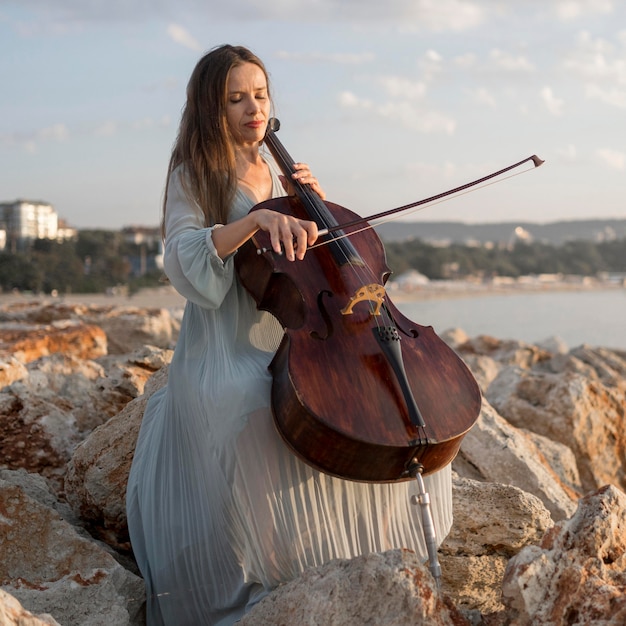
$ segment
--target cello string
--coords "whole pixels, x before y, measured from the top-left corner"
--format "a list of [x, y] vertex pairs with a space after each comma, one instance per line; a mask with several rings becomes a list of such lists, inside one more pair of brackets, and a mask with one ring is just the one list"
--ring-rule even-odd
[[[313, 191], [310, 185], [291, 179], [292, 186], [299, 191], [298, 195], [305, 206], [310, 219], [314, 219], [319, 224], [328, 228], [339, 225], [317, 193]], [[366, 263], [353, 262], [353, 254], [343, 245], [337, 245], [336, 248], [346, 265], [353, 274], [358, 285], [367, 289], [367, 285], [378, 284], [378, 280], [370, 266]], [[274, 156], [285, 176], [289, 178], [296, 171], [293, 165], [294, 161], [276, 135], [276, 129], [270, 125], [266, 134], [265, 143]], [[386, 327], [394, 324], [386, 308], [381, 303], [366, 299], [370, 315], [379, 330], [382, 323], [380, 313], [383, 312]], [[328, 241], [338, 242], [345, 238], [336, 236]], [[354, 252], [362, 259], [358, 251], [353, 248]], [[379, 315], [374, 314], [378, 308]], [[324, 215], [328, 213], [328, 220]], [[358, 297], [355, 292], [353, 298]], [[335, 223], [330, 222], [331, 217]]]
[[[344, 246], [337, 246], [341, 256], [359, 284], [363, 286], [377, 282], [372, 270], [366, 263], [362, 265], [353, 263], [349, 253]], [[296, 180], [291, 183], [300, 191], [300, 198], [306, 205], [322, 225], [331, 226], [326, 220], [322, 212], [317, 207], [317, 203], [322, 200], [312, 189], [310, 185]], [[269, 146], [277, 152], [276, 157], [284, 173], [292, 173], [296, 170], [289, 165], [293, 160], [275, 134], [273, 129], [267, 138]], [[379, 316], [375, 315], [375, 305], [371, 300], [367, 300], [370, 314], [378, 328], [381, 324]], [[336, 237], [328, 241], [339, 241], [345, 237]], [[382, 307], [386, 318], [388, 312]], [[386, 324], [389, 325], [389, 319]]]
[[[345, 262], [345, 264], [354, 277], [357, 284], [363, 287], [372, 284], [377, 284], [379, 280], [370, 266], [367, 262], [359, 263], [354, 263], [349, 253], [344, 247], [339, 246], [340, 253]], [[371, 319], [379, 332], [383, 326], [390, 326], [394, 324], [385, 306], [378, 306], [374, 300], [365, 300], [369, 313]], [[310, 196], [314, 195], [318, 197], [308, 184], [306, 186], [305, 192]], [[338, 231], [343, 235], [330, 240], [336, 242], [347, 237], [342, 231]], [[361, 257], [357, 247], [356, 252]], [[378, 307], [379, 314], [375, 315]]]

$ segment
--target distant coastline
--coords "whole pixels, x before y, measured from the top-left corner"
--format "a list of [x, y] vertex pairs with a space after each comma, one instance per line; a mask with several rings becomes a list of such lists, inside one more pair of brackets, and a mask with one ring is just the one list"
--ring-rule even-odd
[[[523, 293], [540, 293], [582, 291], [613, 291], [626, 290], [622, 283], [591, 278], [582, 278], [578, 280], [556, 279], [523, 279], [507, 280], [503, 279], [485, 282], [466, 280], [450, 280], [428, 281], [421, 284], [410, 284], [391, 281], [388, 285], [387, 290], [389, 297], [396, 302], [403, 302], [424, 299], [447, 299], [494, 295], [517, 295]], [[186, 300], [170, 285], [160, 287], [143, 289], [136, 293], [127, 295], [116, 293], [61, 294], [54, 297], [50, 295], [25, 293], [0, 293], [0, 307], [13, 304], [38, 302], [109, 306], [124, 306], [142, 308], [157, 308], [176, 309], [184, 307]]]
[[392, 282], [388, 289], [389, 296], [395, 301], [407, 301], [438, 298], [445, 299], [495, 295], [516, 295], [524, 293], [531, 293], [616, 291], [623, 290], [626, 294], [626, 289], [623, 283], [593, 279], [584, 279], [579, 281], [563, 280], [540, 281], [524, 280], [484, 282], [465, 280], [452, 280], [430, 281], [422, 285], [405, 286]]

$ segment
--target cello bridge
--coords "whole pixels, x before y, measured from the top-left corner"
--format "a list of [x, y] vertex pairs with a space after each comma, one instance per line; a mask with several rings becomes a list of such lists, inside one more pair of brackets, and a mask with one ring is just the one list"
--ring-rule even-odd
[[371, 284], [361, 286], [350, 299], [348, 303], [340, 312], [344, 315], [352, 314], [354, 306], [361, 301], [366, 301], [374, 303], [373, 315], [380, 315], [380, 311], [385, 295], [385, 288], [379, 284], [373, 283]]

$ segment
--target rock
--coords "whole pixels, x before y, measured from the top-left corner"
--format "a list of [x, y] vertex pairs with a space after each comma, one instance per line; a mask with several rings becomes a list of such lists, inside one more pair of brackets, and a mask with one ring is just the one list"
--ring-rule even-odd
[[590, 366], [596, 373], [600, 381], [609, 386], [616, 386], [624, 388], [626, 376], [626, 352], [601, 348], [594, 348], [584, 345], [576, 348], [570, 354], [571, 358]]
[[[483, 336], [472, 339], [456, 328], [442, 336], [474, 372], [486, 399], [477, 423], [464, 438], [453, 468], [454, 525], [438, 551], [442, 570], [441, 589], [435, 589], [429, 570], [407, 551], [372, 554], [307, 570], [300, 578], [274, 591], [243, 619], [241, 624], [469, 624], [481, 626], [572, 623], [625, 624], [624, 614], [624, 496], [618, 489], [625, 473], [626, 356], [624, 352], [580, 346], [570, 351], [555, 338], [535, 346]], [[130, 625], [142, 623], [143, 584], [130, 555], [125, 509], [126, 484], [145, 404], [150, 396], [165, 384], [179, 320], [157, 308], [28, 303], [0, 308], [0, 423], [0, 584], [9, 595], [0, 593], [0, 616], [26, 624]], [[580, 500], [580, 495], [605, 483], [614, 484]]]
[[539, 499], [515, 487], [496, 483], [484, 483], [455, 476], [453, 482], [454, 521], [451, 531], [439, 548], [439, 557], [442, 570], [442, 588], [453, 600], [459, 608], [489, 614], [503, 610], [500, 600], [502, 580], [509, 558], [526, 546], [540, 541], [546, 531], [553, 526], [552, 518]]
[[335, 560], [318, 567], [308, 569], [297, 579], [280, 587], [260, 602], [238, 623], [242, 626], [256, 626], [272, 624], [307, 626], [351, 626], [355, 624], [395, 626], [406, 626], [419, 624], [461, 626], [470, 624], [438, 591], [434, 579], [412, 551], [393, 550], [382, 554], [374, 553], [348, 560]]
[[25, 326], [13, 327], [2, 324], [2, 339], [0, 343], [0, 353], [9, 354], [22, 363], [28, 363], [48, 355], [56, 353], [71, 355], [84, 359], [94, 359], [107, 353], [107, 339], [103, 330], [98, 326], [86, 324], [68, 322], [59, 326]]
[[24, 364], [12, 355], [4, 354], [0, 353], [0, 389], [28, 376], [28, 371]]
[[502, 599], [509, 612], [510, 623], [520, 626], [545, 626], [557, 624], [593, 624], [605, 626], [623, 626], [626, 622], [626, 495], [614, 486], [606, 486], [580, 500], [578, 509], [571, 519], [557, 524], [544, 538], [540, 546], [529, 546], [521, 551], [509, 562], [504, 578]]
[[60, 626], [58, 622], [49, 615], [34, 615], [24, 609], [17, 599], [1, 589], [0, 590], [0, 624], [3, 626]]
[[72, 448], [79, 442], [75, 420], [70, 411], [71, 407], [65, 400], [50, 392], [35, 394], [27, 392], [20, 381], [0, 393], [0, 468], [18, 469], [23, 468], [31, 472], [39, 472], [46, 477], [60, 479], [65, 470], [65, 465], [71, 454]]
[[0, 469], [0, 479], [14, 486], [18, 487], [28, 496], [40, 504], [55, 511], [60, 517], [75, 527], [81, 526], [80, 519], [73, 512], [67, 503], [59, 501], [52, 491], [50, 483], [42, 475], [35, 473], [30, 473], [23, 469], [17, 470]]
[[459, 346], [467, 342], [470, 338], [464, 330], [460, 328], [451, 328], [447, 329], [439, 335], [441, 339], [451, 347], [455, 349]]
[[551, 336], [537, 343], [537, 347], [541, 350], [544, 350], [556, 354], [567, 354], [569, 351], [569, 347], [567, 343], [561, 338], [557, 336]]
[[483, 394], [490, 384], [497, 376], [503, 366], [494, 359], [485, 355], [463, 355], [463, 359], [466, 364], [474, 376]]
[[0, 307], [0, 324], [13, 323], [24, 323], [36, 325], [49, 325], [60, 321], [64, 322], [68, 320], [80, 320], [90, 309], [89, 305], [79, 304], [69, 304], [61, 302], [50, 302], [35, 300], [30, 301], [14, 302]]
[[485, 396], [498, 413], [516, 428], [528, 429], [551, 440], [567, 446], [574, 452], [583, 489], [586, 493], [604, 484], [613, 484], [626, 489], [626, 432], [624, 425], [626, 387], [621, 383], [615, 386], [607, 386], [599, 380], [566, 370], [561, 375], [543, 371], [530, 371], [515, 367], [507, 367], [502, 370], [488, 388]]
[[546, 531], [553, 527], [554, 523], [549, 512], [539, 498], [511, 485], [496, 483], [485, 483], [455, 476], [453, 482], [454, 524], [448, 536], [442, 544], [440, 550], [443, 554], [480, 556], [487, 554], [498, 554], [508, 557], [518, 553], [523, 547], [540, 541]]
[[457, 347], [458, 352], [464, 358], [474, 355], [488, 356], [502, 365], [516, 365], [521, 368], [529, 369], [538, 364], [549, 360], [552, 356], [551, 352], [534, 345], [521, 341], [499, 339], [485, 335], [481, 335], [465, 342]]
[[459, 454], [453, 463], [453, 467], [462, 475], [485, 481], [503, 483], [515, 486], [538, 497], [556, 520], [566, 518], [574, 512], [579, 494], [561, 480], [558, 472], [554, 471], [546, 458], [534, 442], [520, 430], [512, 427], [506, 420], [502, 419], [487, 401], [483, 401], [479, 419], [462, 441]]
[[[146, 344], [169, 350], [175, 343], [180, 325], [179, 320], [166, 308], [144, 308], [132, 306], [104, 306], [33, 301], [26, 303], [15, 303], [0, 308], [0, 326], [3, 330], [3, 334], [13, 328], [29, 329], [34, 337], [41, 336], [55, 327], [67, 327], [84, 324], [99, 328], [108, 345], [105, 351], [111, 354], [126, 354], [135, 350]], [[0, 349], [4, 348], [0, 342]], [[48, 353], [55, 351], [51, 349]]]
[[569, 447], [526, 429], [518, 429], [523, 433], [533, 442], [549, 466], [558, 476], [562, 484], [571, 492], [577, 494], [581, 494], [583, 490], [574, 453]]
[[109, 412], [111, 416], [118, 414], [129, 401], [142, 395], [147, 382], [154, 373], [169, 363], [174, 352], [149, 345], [145, 345], [126, 355], [115, 355], [101, 358], [97, 362], [105, 367], [105, 374], [98, 383], [97, 388], [105, 403], [114, 409]]
[[[144, 585], [141, 579], [120, 565], [109, 552], [83, 534], [79, 534], [68, 522], [59, 516], [58, 510], [36, 501], [21, 486], [0, 479], [0, 543], [2, 547], [2, 558], [0, 562], [0, 586], [31, 612], [52, 614], [64, 626], [138, 626], [143, 623], [142, 609], [144, 598]], [[37, 484], [31, 493], [43, 490], [41, 484]], [[52, 493], [46, 493], [45, 498], [52, 499]], [[24, 482], [23, 474], [18, 481]]]
[[112, 546], [125, 551], [130, 549], [126, 517], [125, 502], [126, 486], [145, 406], [150, 395], [167, 383], [167, 367], [164, 367], [153, 376], [146, 387], [145, 394], [127, 404], [121, 413], [98, 428], [76, 448], [68, 464], [65, 479], [65, 495], [76, 514], [81, 517], [98, 536]]
[[461, 342], [462, 333], [456, 332], [452, 336], [456, 342], [455, 349], [471, 370], [481, 389], [484, 393], [503, 367], [514, 364], [522, 368], [529, 369], [538, 364], [549, 360], [552, 355], [548, 350], [524, 342], [511, 340], [503, 340], [484, 335], [471, 339], [467, 338]]
[[143, 394], [146, 382], [153, 373], [171, 360], [172, 351], [146, 346], [126, 356], [108, 356], [96, 361], [82, 360], [70, 355], [54, 354], [29, 364], [27, 376], [0, 391], [0, 467], [12, 469], [23, 468], [57, 480], [60, 489], [62, 476], [75, 448], [94, 429], [116, 415], [133, 399]]
[[165, 349], [173, 348], [177, 335], [174, 330], [175, 326], [174, 319], [167, 309], [159, 308], [142, 309], [135, 307], [118, 307], [108, 310], [91, 306], [87, 319], [104, 330], [108, 340], [108, 354], [127, 354], [140, 348], [145, 345], [150, 345]]

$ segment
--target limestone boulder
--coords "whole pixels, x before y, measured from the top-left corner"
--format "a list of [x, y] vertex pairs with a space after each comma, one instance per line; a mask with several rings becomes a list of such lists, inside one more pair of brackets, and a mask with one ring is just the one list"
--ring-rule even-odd
[[171, 359], [172, 351], [148, 346], [126, 355], [108, 356], [96, 361], [80, 359], [72, 355], [54, 354], [43, 357], [26, 365], [28, 375], [0, 390], [0, 468], [24, 468], [31, 472], [37, 472], [60, 483], [68, 462], [75, 448], [95, 428], [119, 413], [132, 400], [142, 395], [147, 380]]
[[95, 430], [77, 446], [67, 466], [64, 485], [65, 496], [77, 515], [88, 524], [92, 532], [112, 546], [124, 551], [130, 550], [125, 507], [126, 484], [146, 403], [152, 394], [167, 383], [167, 367], [163, 367], [149, 380], [143, 395], [128, 403], [120, 413]]
[[[568, 473], [566, 468], [553, 469], [560, 457], [554, 452], [549, 460], [542, 452], [539, 446], [521, 430], [513, 427], [497, 413], [487, 401], [483, 401], [480, 415], [476, 423], [462, 441], [460, 451], [452, 466], [462, 476], [495, 483], [503, 483], [517, 487], [539, 498], [555, 520], [570, 516], [576, 508], [576, 501], [581, 494], [559, 477]], [[555, 450], [560, 445], [553, 442], [550, 447]], [[563, 453], [563, 458], [571, 458]]]
[[482, 482], [455, 476], [453, 482], [454, 521], [450, 532], [439, 548], [439, 558], [442, 569], [442, 589], [454, 602], [456, 606], [466, 611], [488, 614], [495, 614], [503, 610], [500, 598], [503, 575], [509, 559], [526, 546], [538, 543], [553, 523], [549, 512], [538, 498], [510, 485]]
[[173, 349], [178, 333], [178, 326], [175, 318], [167, 308], [142, 308], [130, 307], [113, 307], [108, 310], [96, 307], [90, 307], [83, 317], [99, 327], [105, 332], [107, 337], [109, 354], [126, 354], [140, 348], [145, 345], [150, 345], [165, 349]]
[[65, 466], [75, 445], [79, 442], [75, 419], [71, 412], [71, 406], [66, 400], [48, 392], [44, 394], [33, 393], [25, 388], [20, 382], [0, 391], [0, 468], [16, 469], [23, 468], [31, 472], [39, 472], [44, 476], [60, 480], [65, 470]]
[[626, 495], [614, 486], [606, 486], [581, 499], [576, 513], [570, 519], [557, 523], [539, 545], [528, 546], [518, 553], [508, 564], [503, 583], [502, 598], [507, 609], [509, 622], [521, 626], [545, 626], [557, 624], [601, 624], [605, 626], [621, 626], [626, 623]]
[[[3, 548], [0, 563], [0, 587], [16, 599], [30, 612], [48, 614], [65, 626], [138, 626], [143, 623], [144, 587], [142, 580], [119, 563], [108, 548], [96, 543], [85, 533], [80, 532], [59, 514], [59, 510], [37, 500], [32, 496], [43, 489], [38, 482], [29, 495], [24, 487], [24, 476], [20, 476], [16, 485], [10, 479], [10, 473], [5, 472], [0, 480], [0, 544]], [[49, 491], [44, 498], [49, 500], [54, 497]]]
[[59, 322], [65, 322], [69, 320], [80, 320], [83, 315], [90, 309], [89, 305], [46, 300], [34, 299], [36, 300], [28, 300], [11, 302], [0, 307], [0, 324], [19, 323], [38, 325], [50, 325]]
[[135, 350], [146, 344], [165, 349], [172, 348], [178, 335], [180, 324], [178, 316], [167, 308], [105, 305], [90, 305], [71, 303], [60, 301], [31, 301], [14, 303], [3, 306], [0, 310], [0, 329], [7, 332], [13, 328], [31, 332], [33, 339], [42, 339], [55, 328], [63, 329], [86, 325], [99, 328], [107, 343], [106, 350], [109, 354], [125, 354]]
[[576, 372], [596, 379], [610, 387], [618, 387], [623, 389], [626, 385], [626, 351], [612, 350], [606, 348], [581, 345], [562, 355], [557, 355], [546, 363], [546, 368], [556, 373], [562, 373], [567, 371]]
[[0, 352], [0, 390], [9, 385], [28, 376], [28, 371], [25, 365], [11, 354], [3, 353]]
[[82, 359], [94, 359], [107, 353], [107, 338], [103, 329], [95, 325], [68, 321], [53, 325], [40, 325], [24, 324], [17, 326], [5, 323], [1, 325], [0, 354], [11, 355], [21, 363], [29, 363], [49, 354], [59, 353], [75, 356]]
[[[472, 339], [456, 328], [442, 336], [473, 370], [485, 398], [477, 423], [464, 438], [453, 468], [454, 525], [439, 549], [442, 582], [438, 589], [426, 564], [419, 563], [412, 552], [399, 550], [328, 563], [275, 590], [242, 620], [242, 624], [437, 624], [484, 626], [572, 623], [624, 624], [624, 514], [626, 353], [581, 345], [571, 351], [555, 339], [535, 345], [483, 336]], [[44, 624], [133, 626], [142, 623], [143, 585], [130, 555], [125, 509], [126, 483], [145, 406], [152, 394], [164, 385], [180, 320], [175, 312], [154, 307], [85, 306], [63, 302], [28, 302], [0, 309], [0, 405], [0, 588], [0, 611], [28, 626]]]
[[60, 626], [58, 622], [50, 615], [34, 615], [22, 607], [18, 600], [0, 588], [0, 623], [3, 626]]
[[459, 354], [464, 358], [468, 358], [474, 355], [488, 356], [502, 365], [515, 365], [524, 369], [530, 369], [540, 363], [550, 360], [554, 354], [550, 351], [537, 345], [515, 340], [504, 340], [485, 335], [482, 335], [469, 339], [456, 347]]
[[625, 388], [623, 384], [607, 385], [596, 377], [567, 370], [561, 373], [524, 369], [512, 366], [502, 369], [486, 391], [486, 397], [498, 413], [516, 428], [529, 430], [570, 448], [575, 456], [584, 493], [593, 490], [604, 484], [612, 484], [626, 489], [626, 469]]
[[299, 578], [279, 588], [260, 602], [238, 623], [242, 626], [258, 626], [262, 624], [277, 624], [305, 626], [346, 626], [354, 624], [383, 624], [387, 626], [405, 626], [423, 624], [434, 626], [469, 626], [470, 622], [438, 590], [435, 582], [427, 569], [411, 551], [393, 550], [382, 554], [374, 553], [349, 560], [335, 560], [324, 565], [306, 570]]

